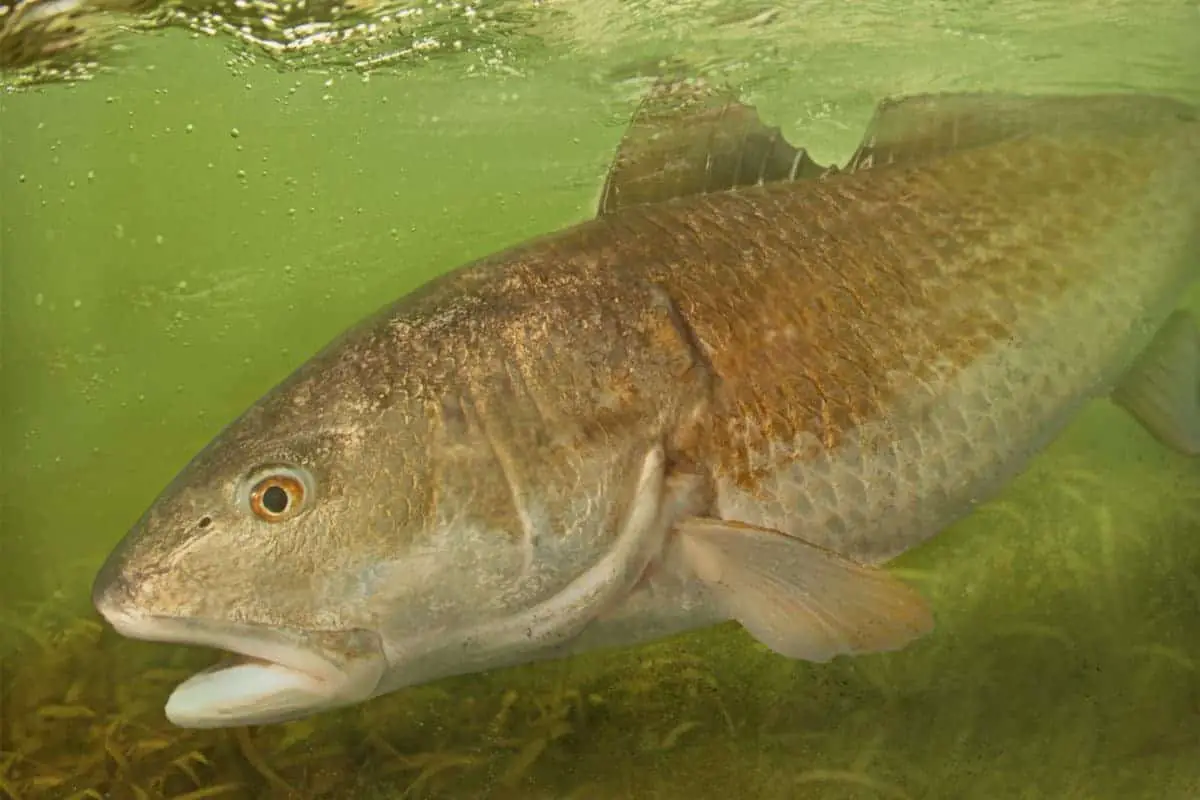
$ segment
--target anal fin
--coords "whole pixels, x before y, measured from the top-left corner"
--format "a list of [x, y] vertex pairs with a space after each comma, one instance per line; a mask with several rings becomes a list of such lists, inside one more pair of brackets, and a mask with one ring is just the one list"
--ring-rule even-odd
[[1200, 455], [1200, 333], [1193, 315], [1180, 309], [1173, 314], [1127, 373], [1112, 394], [1112, 399], [1135, 417], [1151, 435], [1170, 448], [1185, 455]]
[[790, 658], [824, 662], [840, 654], [860, 654], [900, 649], [933, 629], [933, 616], [920, 594], [885, 570], [861, 565], [828, 550], [780, 532], [710, 518], [689, 518], [676, 526], [682, 566], [703, 583], [724, 613], [741, 623], [751, 635], [777, 653]]

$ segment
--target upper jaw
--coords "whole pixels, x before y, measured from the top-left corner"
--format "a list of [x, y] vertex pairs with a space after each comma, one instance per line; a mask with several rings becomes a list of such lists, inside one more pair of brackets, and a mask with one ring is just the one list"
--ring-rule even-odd
[[118, 633], [131, 638], [157, 642], [209, 646], [247, 657], [242, 663], [205, 671], [180, 684], [168, 701], [166, 712], [172, 722], [183, 727], [207, 728], [282, 722], [365, 700], [375, 693], [387, 665], [379, 636], [366, 630], [316, 631], [213, 620], [146, 614], [97, 604], [97, 608]]

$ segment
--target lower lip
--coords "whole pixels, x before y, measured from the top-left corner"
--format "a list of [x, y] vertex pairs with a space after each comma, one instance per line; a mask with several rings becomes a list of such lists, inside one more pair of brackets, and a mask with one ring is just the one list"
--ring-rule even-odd
[[304, 698], [322, 694], [322, 683], [312, 676], [272, 663], [250, 658], [237, 657], [231, 666], [218, 665], [195, 675], [176, 688], [169, 698], [165, 710], [167, 718], [174, 724], [184, 727], [217, 727], [229, 724], [230, 720], [244, 718], [265, 705], [278, 706], [280, 697]]

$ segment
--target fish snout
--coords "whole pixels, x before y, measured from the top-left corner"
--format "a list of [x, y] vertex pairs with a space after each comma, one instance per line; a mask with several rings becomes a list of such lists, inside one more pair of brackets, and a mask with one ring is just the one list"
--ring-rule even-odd
[[123, 559], [119, 558], [117, 553], [113, 553], [106, 560], [93, 581], [91, 596], [93, 605], [99, 614], [119, 632], [123, 632], [131, 626], [138, 614], [132, 583], [124, 568]]

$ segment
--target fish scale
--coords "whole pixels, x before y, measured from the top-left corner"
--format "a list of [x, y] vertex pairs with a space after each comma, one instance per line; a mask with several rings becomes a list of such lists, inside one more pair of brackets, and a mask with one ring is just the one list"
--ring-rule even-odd
[[[1157, 158], [1164, 151], [1196, 152], [1194, 135], [1113, 144], [1084, 133], [1080, 142], [1028, 141], [945, 159], [934, 170], [860, 173], [857, 183], [798, 195], [784, 187], [712, 198], [613, 220], [615, 242], [637, 242], [676, 228], [677, 251], [654, 239], [663, 266], [649, 271], [680, 303], [682, 313], [705, 347], [727, 394], [712, 420], [710, 445], [698, 459], [714, 465], [721, 488], [720, 515], [786, 531], [867, 560], [882, 560], [931, 535], [1005, 480], [1085, 401], [1104, 388], [1142, 347], [1195, 274], [1199, 253], [1179, 246], [1191, 212], [1142, 200], [1148, 196], [1194, 197], [1200, 176]], [[873, 221], [844, 200], [860, 188], [864, 193], [906, 198], [912, 228], [889, 217], [886, 237], [873, 236]], [[738, 243], [728, 229], [743, 230], [748, 208], [767, 218], [792, 221]], [[725, 229], [729, 252], [689, 246], [698, 230]], [[1009, 163], [1041, 162], [1029, 189], [1012, 187], [1020, 176]], [[954, 176], [1001, 175], [967, 192], [956, 191]], [[1040, 202], [1022, 203], [1052, 183], [1046, 175], [1065, 184]], [[841, 258], [811, 258], [809, 253], [833, 250], [836, 242]], [[638, 263], [618, 248], [614, 263]], [[1009, 191], [994, 203], [994, 190], [1003, 182]], [[1172, 244], [1157, 250], [1146, 237]]]
[[231, 664], [191, 678], [174, 691], [165, 710], [175, 724], [198, 727], [283, 722], [439, 678], [651, 640], [732, 619], [780, 656], [816, 661], [899, 649], [933, 630], [933, 609], [881, 563], [932, 536], [1002, 487], [1092, 399], [1109, 395], [1165, 445], [1200, 456], [1200, 329], [1177, 300], [1195, 280], [1200, 252], [1200, 127], [1195, 110], [1171, 100], [1144, 96], [930, 95], [885, 101], [846, 167], [821, 167], [726, 92], [686, 81], [657, 86], [632, 122], [601, 192], [596, 218], [451, 271], [361, 322], [300, 367], [199, 452], [112, 553], [94, 581], [93, 603], [119, 632], [136, 638], [215, 647], [238, 655]]

